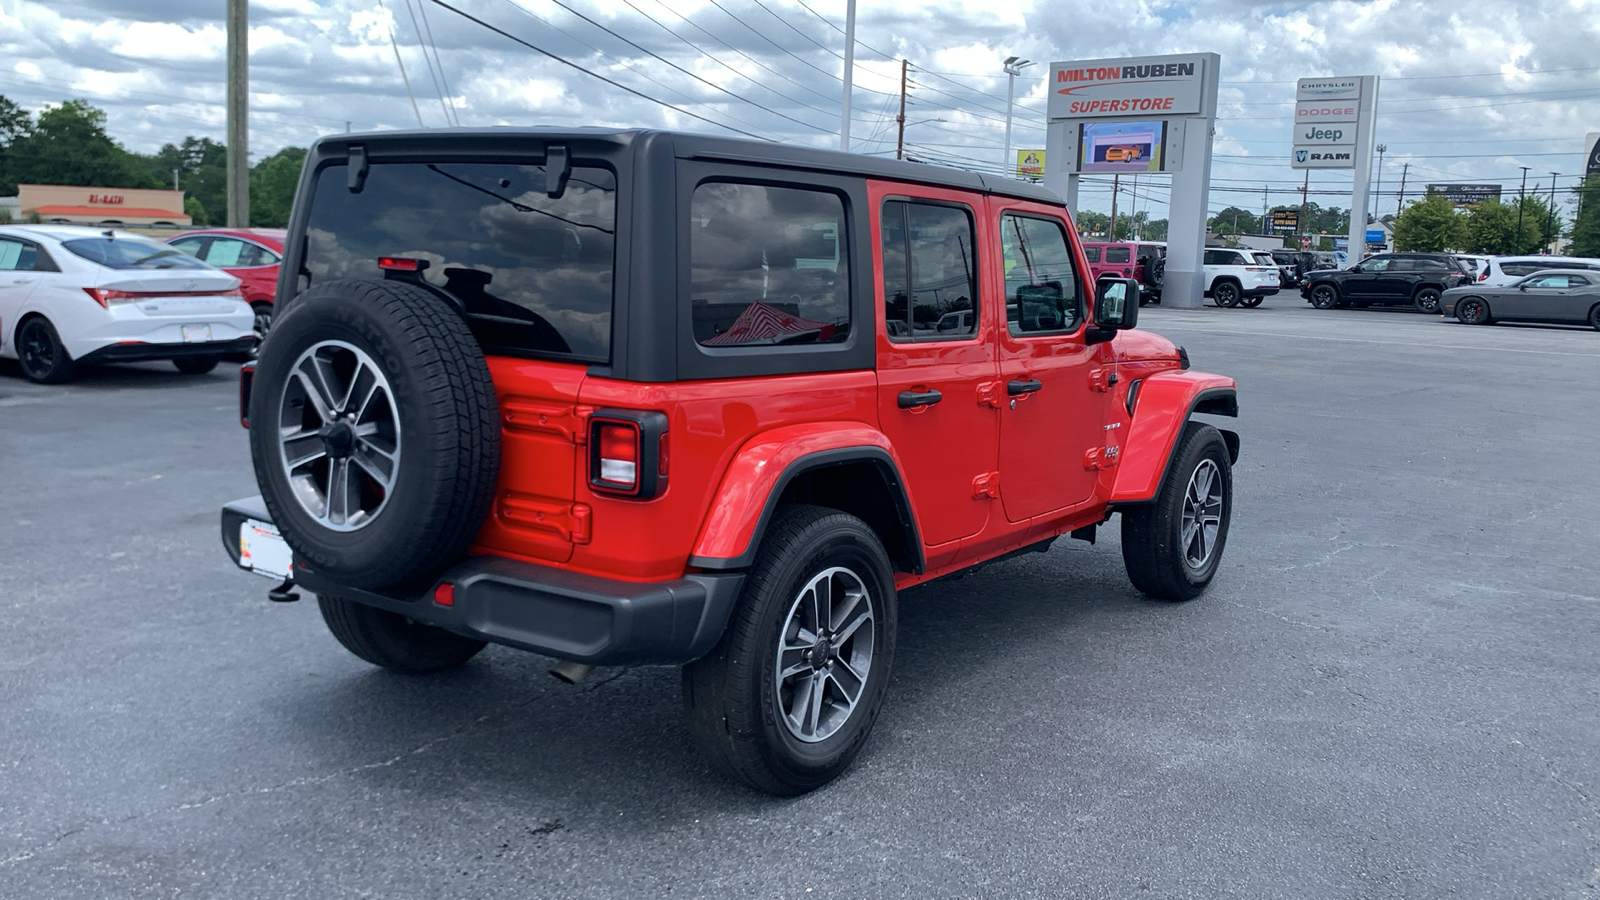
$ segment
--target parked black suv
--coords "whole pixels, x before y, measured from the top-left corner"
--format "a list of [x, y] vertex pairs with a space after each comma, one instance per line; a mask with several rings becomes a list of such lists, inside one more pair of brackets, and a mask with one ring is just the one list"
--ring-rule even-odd
[[1348, 270], [1309, 272], [1300, 293], [1319, 310], [1346, 306], [1395, 305], [1414, 305], [1418, 310], [1429, 313], [1438, 313], [1442, 291], [1470, 281], [1470, 272], [1456, 256], [1440, 253], [1387, 253], [1370, 256]]

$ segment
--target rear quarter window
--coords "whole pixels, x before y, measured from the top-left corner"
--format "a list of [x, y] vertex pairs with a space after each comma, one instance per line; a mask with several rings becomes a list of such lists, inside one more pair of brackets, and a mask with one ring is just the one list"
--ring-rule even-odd
[[500, 163], [373, 163], [360, 193], [348, 190], [346, 166], [328, 166], [319, 174], [309, 218], [302, 287], [337, 279], [383, 279], [378, 257], [416, 258], [428, 263], [421, 277], [463, 302], [474, 333], [487, 349], [607, 362], [610, 356], [615, 259], [616, 177], [608, 168], [574, 165], [567, 187], [558, 199], [546, 195], [544, 166]]
[[1085, 246], [1084, 252], [1089, 263], [1097, 263], [1101, 262], [1101, 247], [1089, 247]]
[[1106, 263], [1126, 263], [1130, 261], [1131, 257], [1130, 249], [1126, 246], [1115, 246], [1106, 248], [1105, 259]]

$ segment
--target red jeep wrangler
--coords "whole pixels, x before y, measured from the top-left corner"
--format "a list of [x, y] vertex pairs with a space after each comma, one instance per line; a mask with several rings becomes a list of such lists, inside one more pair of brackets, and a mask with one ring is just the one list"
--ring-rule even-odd
[[1063, 533], [1092, 542], [1096, 527], [1120, 512], [1125, 565], [1135, 588], [1173, 602], [1197, 596], [1215, 575], [1228, 533], [1236, 436], [1191, 419], [1194, 413], [1237, 414], [1233, 380], [1191, 371], [1182, 349], [1135, 326], [1137, 285], [1125, 279], [1093, 280], [1066, 210], [1054, 195], [1026, 183], [834, 152], [673, 133], [502, 129], [470, 133], [393, 133], [326, 138], [311, 150], [296, 200], [278, 292], [278, 317], [240, 388], [260, 494], [222, 510], [222, 540], [239, 566], [282, 580], [276, 600], [312, 590], [331, 633], [358, 657], [398, 672], [425, 673], [463, 664], [489, 641], [550, 655], [569, 681], [596, 665], [680, 664], [692, 735], [716, 768], [761, 790], [792, 795], [826, 784], [859, 752], [881, 707], [895, 650], [898, 591], [1016, 553], [1044, 550]]

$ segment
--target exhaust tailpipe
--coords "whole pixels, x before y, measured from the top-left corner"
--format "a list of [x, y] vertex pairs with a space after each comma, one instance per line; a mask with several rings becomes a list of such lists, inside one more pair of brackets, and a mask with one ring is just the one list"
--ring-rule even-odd
[[549, 674], [563, 682], [574, 685], [583, 681], [595, 669], [592, 665], [563, 660], [558, 662], [549, 669]]

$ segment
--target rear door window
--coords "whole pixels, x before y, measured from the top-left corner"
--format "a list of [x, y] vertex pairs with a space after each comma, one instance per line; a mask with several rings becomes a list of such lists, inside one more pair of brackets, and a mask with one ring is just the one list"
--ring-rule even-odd
[[848, 337], [851, 323], [849, 256], [845, 246], [845, 213], [842, 198], [829, 191], [728, 182], [708, 182], [695, 188], [690, 211], [691, 303], [694, 338], [703, 346], [719, 347], [842, 342]]
[[886, 331], [892, 340], [946, 340], [970, 338], [976, 334], [977, 318], [975, 235], [973, 214], [966, 207], [889, 200], [883, 207], [881, 230]]
[[1101, 262], [1101, 248], [1097, 247], [1085, 247], [1084, 250], [1088, 262], [1093, 263], [1097, 263]]
[[501, 163], [372, 163], [361, 192], [348, 190], [346, 166], [325, 167], [318, 177], [308, 224], [302, 288], [336, 279], [383, 279], [379, 257], [412, 258], [426, 263], [420, 277], [462, 301], [475, 335], [487, 349], [606, 362], [610, 358], [615, 259], [616, 179], [611, 169], [575, 165], [561, 197], [547, 196], [544, 166]]

